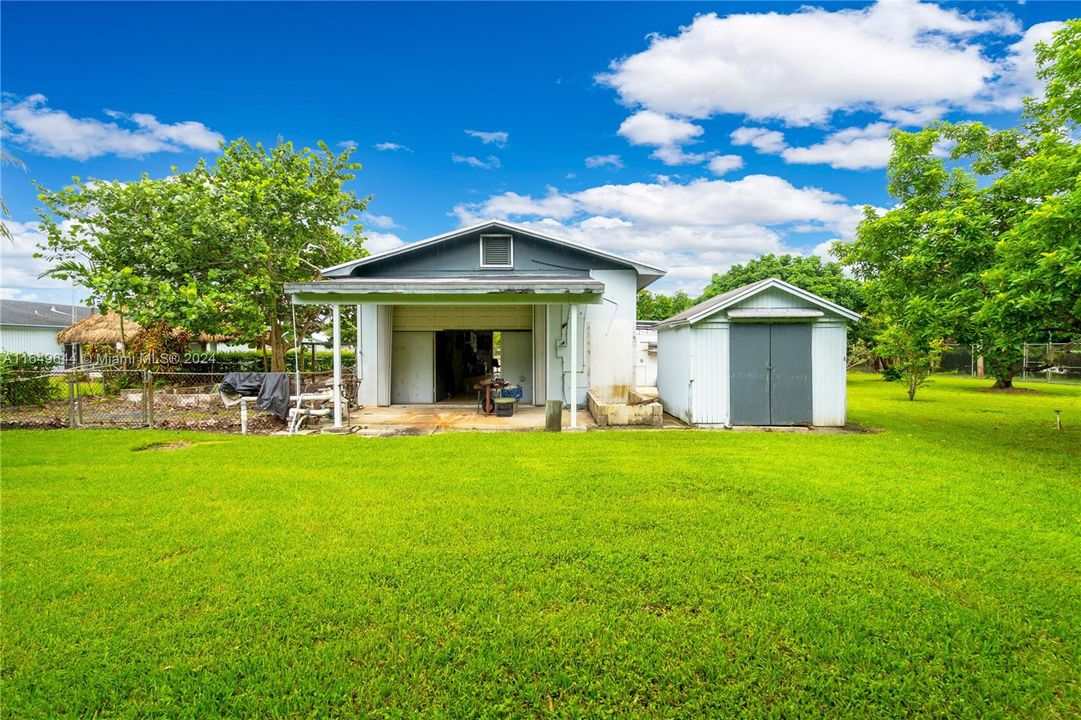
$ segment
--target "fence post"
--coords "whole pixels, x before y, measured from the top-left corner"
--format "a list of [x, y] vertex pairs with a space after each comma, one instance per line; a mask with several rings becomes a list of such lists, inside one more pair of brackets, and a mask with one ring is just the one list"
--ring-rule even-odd
[[154, 425], [154, 391], [153, 372], [146, 369], [144, 377], [144, 391], [143, 395], [146, 426], [152, 429]]
[[1028, 353], [1028, 342], [1023, 343], [1023, 356], [1022, 379], [1024, 381], [1028, 380], [1027, 379]]
[[69, 427], [74, 430], [77, 426], [76, 402], [75, 393], [75, 382], [73, 373], [68, 373], [68, 391], [69, 413]]
[[1047, 345], [1047, 349], [1046, 362], [1048, 366], [1046, 372], [1047, 378], [1047, 382], [1050, 383], [1052, 382], [1052, 371], [1051, 367], [1053, 360], [1053, 351], [1052, 344], [1049, 339]]

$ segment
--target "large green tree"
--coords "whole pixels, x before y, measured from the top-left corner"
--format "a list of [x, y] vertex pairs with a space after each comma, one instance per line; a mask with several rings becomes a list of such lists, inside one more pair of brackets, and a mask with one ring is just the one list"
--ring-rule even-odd
[[857, 312], [862, 312], [865, 304], [860, 283], [852, 278], [845, 275], [843, 266], [836, 262], [824, 262], [817, 256], [804, 256], [767, 254], [742, 264], [733, 265], [727, 272], [714, 274], [698, 301], [702, 301], [748, 284], [773, 277], [797, 286]]
[[[213, 164], [200, 160], [192, 170], [156, 180], [145, 176], [131, 183], [79, 180], [58, 192], [39, 187], [42, 225], [47, 238], [41, 249], [53, 276], [71, 279], [89, 289], [94, 300], [149, 326], [160, 321], [189, 332], [219, 333], [267, 342], [270, 348], [272, 371], [285, 370], [285, 350], [291, 326], [289, 299], [283, 291], [283, 283], [316, 279], [321, 269], [365, 254], [357, 215], [367, 202], [345, 187], [360, 166], [350, 160], [351, 149], [335, 154], [326, 145], [298, 150], [286, 141], [269, 148], [238, 140], [222, 147], [222, 153]], [[301, 337], [320, 322], [322, 309], [307, 307], [297, 315]]]
[[1037, 57], [1047, 89], [1043, 97], [1027, 101], [1020, 126], [998, 131], [976, 122], [936, 123], [917, 133], [895, 132], [888, 172], [890, 193], [897, 201], [896, 207], [881, 214], [869, 208], [853, 243], [839, 247], [840, 256], [867, 285], [871, 308], [893, 335], [922, 339], [907, 346], [933, 354], [932, 340], [946, 338], [978, 346], [999, 388], [1008, 388], [1021, 365], [1023, 343], [1052, 336], [1074, 337], [1081, 332], [1081, 148], [1077, 141], [1081, 116], [1081, 22], [1072, 21], [1057, 33], [1051, 43], [1038, 45]]
[[661, 321], [673, 316], [693, 305], [695, 301], [685, 292], [681, 290], [671, 295], [667, 295], [646, 290], [640, 290], [637, 296], [637, 319], [643, 320]]

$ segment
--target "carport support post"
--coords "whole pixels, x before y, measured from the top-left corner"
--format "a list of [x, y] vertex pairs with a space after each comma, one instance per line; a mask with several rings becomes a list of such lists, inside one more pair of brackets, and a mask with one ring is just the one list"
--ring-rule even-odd
[[334, 428], [342, 428], [341, 385], [341, 338], [340, 315], [340, 305], [336, 303], [332, 307], [333, 360], [333, 380]]
[[363, 359], [363, 349], [364, 345], [361, 341], [361, 330], [363, 330], [363, 312], [358, 304], [357, 309], [357, 344], [352, 356], [353, 363], [357, 367], [352, 369], [357, 375], [357, 395], [356, 399], [358, 407], [360, 404], [360, 385], [364, 380], [364, 372], [361, 368], [361, 362]]
[[577, 428], [577, 315], [577, 306], [571, 303], [570, 307], [569, 329], [570, 339], [569, 343], [571, 367], [570, 372], [570, 428]]

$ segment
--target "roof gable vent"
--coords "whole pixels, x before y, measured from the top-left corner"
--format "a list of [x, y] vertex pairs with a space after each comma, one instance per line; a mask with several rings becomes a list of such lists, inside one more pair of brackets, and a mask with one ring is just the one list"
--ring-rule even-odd
[[504, 234], [490, 234], [480, 236], [480, 263], [482, 268], [513, 268], [512, 236]]

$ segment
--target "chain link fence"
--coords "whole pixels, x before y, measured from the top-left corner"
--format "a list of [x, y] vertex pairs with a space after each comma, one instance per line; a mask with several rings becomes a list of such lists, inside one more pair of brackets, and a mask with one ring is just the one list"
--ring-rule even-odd
[[[233, 402], [218, 390], [224, 376], [220, 373], [190, 372], [164, 372], [110, 368], [84, 367], [62, 371], [7, 371], [3, 376], [0, 409], [0, 426], [30, 428], [145, 428], [195, 430], [216, 432], [268, 434], [289, 429], [286, 421], [250, 402]], [[333, 374], [324, 372], [300, 373], [300, 394], [320, 396], [317, 400], [303, 400], [303, 407], [332, 406], [326, 398], [332, 393]], [[342, 399], [356, 397], [356, 378], [343, 370]], [[295, 374], [289, 373], [291, 408], [297, 395]]]
[[1021, 374], [1021, 379], [1027, 381], [1081, 383], [1081, 340], [1070, 343], [1025, 343], [1024, 348], [1024, 364]]
[[[1021, 381], [1059, 383], [1081, 383], [1081, 340], [1069, 343], [1024, 343], [1023, 348], [1023, 366], [1014, 379]], [[975, 378], [984, 376], [978, 347], [966, 345], [952, 345], [945, 350], [940, 358], [939, 372], [952, 373]]]

